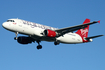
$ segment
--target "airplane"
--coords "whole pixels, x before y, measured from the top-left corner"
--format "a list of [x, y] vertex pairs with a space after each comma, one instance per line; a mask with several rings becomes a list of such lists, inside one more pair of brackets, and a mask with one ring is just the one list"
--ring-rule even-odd
[[[14, 40], [17, 40], [18, 43], [23, 44], [29, 44], [33, 42], [37, 42], [38, 44], [37, 49], [42, 49], [42, 45], [40, 45], [40, 42], [43, 41], [54, 42], [54, 45], [59, 45], [60, 43], [69, 44], [74, 44], [85, 43], [94, 41], [91, 39], [95, 38], [103, 36], [104, 35], [100, 35], [88, 37], [89, 27], [89, 25], [91, 25], [96, 23], [100, 23], [100, 19], [99, 21], [96, 21], [90, 22], [90, 19], [87, 18], [83, 23], [83, 24], [78, 25], [64, 28], [58, 29], [59, 28], [55, 28], [48, 26], [43, 25], [36, 23], [32, 23], [34, 22], [27, 21], [20, 19], [16, 18], [18, 19], [9, 19], [5, 22], [2, 24], [3, 28], [4, 28], [10, 31], [15, 33], [16, 35], [16, 37], [14, 37]], [[18, 34], [23, 34], [28, 36], [21, 36], [17, 37]], [[72, 31], [78, 31], [76, 32], [72, 33], [74, 32]]]

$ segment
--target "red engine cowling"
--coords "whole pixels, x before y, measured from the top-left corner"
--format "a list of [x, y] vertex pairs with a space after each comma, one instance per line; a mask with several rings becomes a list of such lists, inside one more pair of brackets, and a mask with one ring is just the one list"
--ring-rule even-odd
[[57, 34], [55, 33], [57, 32], [47, 29], [44, 31], [44, 35], [48, 37], [56, 37]]
[[19, 36], [21, 37], [18, 37], [17, 41], [19, 42], [17, 43], [23, 44], [27, 44], [32, 43], [32, 38], [23, 36]]

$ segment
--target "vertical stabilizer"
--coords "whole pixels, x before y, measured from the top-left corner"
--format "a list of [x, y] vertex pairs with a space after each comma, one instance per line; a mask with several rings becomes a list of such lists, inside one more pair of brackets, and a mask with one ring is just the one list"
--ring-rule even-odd
[[[86, 42], [85, 38], [87, 38], [88, 37], [89, 25], [86, 25], [86, 28], [82, 29], [79, 29], [76, 33], [81, 36], [81, 37], [83, 40], [83, 42]], [[90, 21], [90, 19], [86, 19], [83, 23], [84, 24], [91, 22]]]

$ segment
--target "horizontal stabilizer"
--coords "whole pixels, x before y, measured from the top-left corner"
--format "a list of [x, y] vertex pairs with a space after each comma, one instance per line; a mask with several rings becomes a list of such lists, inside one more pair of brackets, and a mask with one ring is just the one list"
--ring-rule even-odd
[[[100, 21], [96, 21], [90, 22], [90, 19], [86, 19], [86, 22], [85, 20], [83, 24], [82, 24], [70, 27], [58, 29], [54, 30], [55, 32], [59, 33], [59, 36], [62, 36], [67, 33], [75, 31], [80, 29], [84, 29], [88, 27], [87, 26], [97, 23], [100, 23]], [[85, 24], [84, 25], [84, 23], [85, 23]]]
[[105, 35], [98, 35], [96, 36], [88, 37], [86, 38], [87, 40], [99, 37], [103, 36]]
[[100, 20], [98, 22], [100, 25]]

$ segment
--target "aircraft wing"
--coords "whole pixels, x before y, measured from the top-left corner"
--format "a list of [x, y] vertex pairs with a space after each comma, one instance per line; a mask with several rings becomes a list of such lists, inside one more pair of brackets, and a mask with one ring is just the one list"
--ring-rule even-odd
[[96, 23], [100, 23], [100, 21], [94, 21], [89, 23], [78, 25], [74, 26], [65, 28], [54, 30], [61, 36], [67, 33], [72, 32], [77, 30], [86, 28], [88, 26], [86, 25], [91, 25]]

